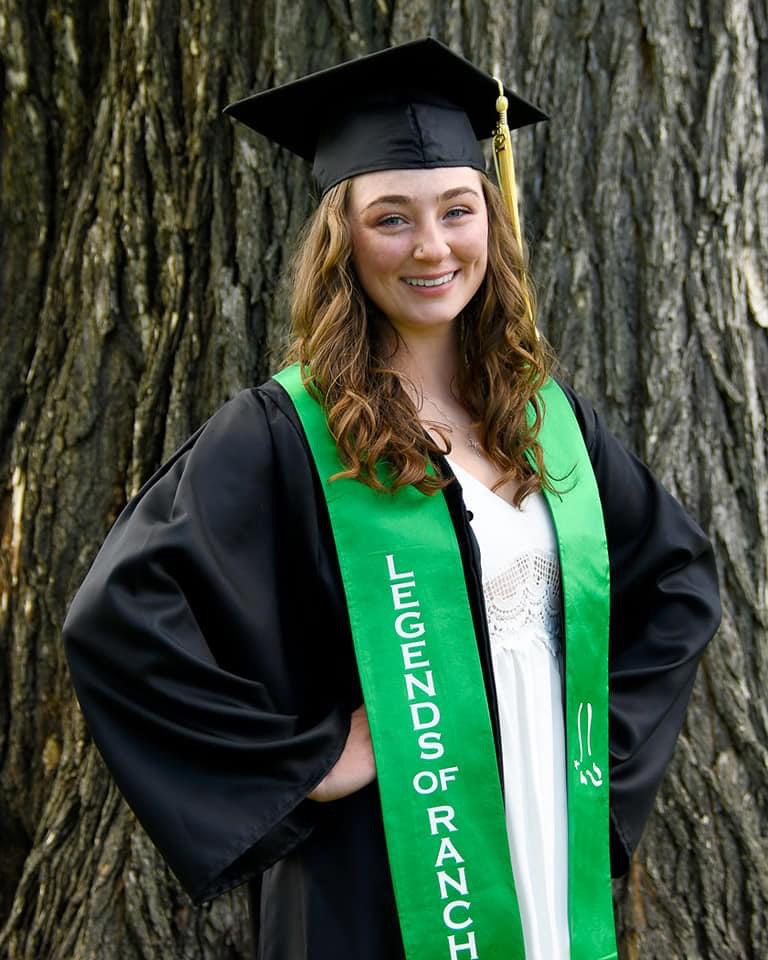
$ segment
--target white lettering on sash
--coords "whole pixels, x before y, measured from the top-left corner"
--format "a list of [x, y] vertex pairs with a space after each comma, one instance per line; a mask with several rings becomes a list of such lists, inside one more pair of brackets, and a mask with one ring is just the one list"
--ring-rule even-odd
[[443, 921], [445, 925], [451, 929], [458, 930], [466, 929], [467, 927], [472, 925], [472, 921], [471, 917], [467, 917], [463, 922], [456, 922], [452, 916], [454, 909], [459, 908], [469, 910], [471, 904], [467, 901], [461, 900], [456, 900], [446, 905], [443, 911]]
[[425, 660], [414, 662], [415, 659], [423, 655], [423, 650], [426, 645], [426, 640], [415, 640], [400, 645], [404, 664], [406, 670], [426, 668], [430, 667], [430, 660]]
[[468, 895], [468, 890], [466, 878], [466, 872], [464, 867], [458, 867], [458, 878], [454, 878], [444, 871], [440, 871], [437, 876], [440, 889], [441, 900], [448, 899], [449, 894], [447, 887], [450, 886], [458, 893], [464, 895]]
[[[421, 614], [414, 611], [400, 614], [395, 621], [395, 629], [398, 635], [405, 639], [422, 636], [425, 631], [425, 627], [420, 618]], [[404, 625], [408, 621], [415, 621], [412, 625], [407, 628]]]
[[440, 721], [440, 712], [438, 707], [433, 701], [424, 701], [410, 705], [411, 718], [414, 731], [429, 729], [437, 725]]
[[[427, 626], [423, 620], [417, 587], [417, 577], [413, 570], [399, 570], [394, 554], [388, 554], [386, 559], [394, 618], [394, 633], [405, 642], [399, 644], [404, 668], [404, 690], [412, 727], [423, 761], [436, 761], [446, 754], [441, 731], [437, 728], [441, 721], [438, 690], [428, 653], [427, 640], [423, 639]], [[427, 821], [431, 837], [439, 837], [439, 847], [435, 861], [436, 885], [441, 901], [448, 901], [442, 908], [442, 919], [452, 960], [477, 960], [478, 956], [473, 924], [469, 886], [465, 866], [455, 866], [455, 876], [442, 869], [448, 860], [455, 865], [464, 864], [464, 858], [447, 834], [455, 834], [459, 829], [455, 822], [456, 812], [451, 804], [427, 807]], [[460, 768], [454, 765], [434, 769], [423, 769], [413, 776], [411, 786], [418, 796], [429, 796], [438, 792], [447, 793], [460, 774]], [[450, 931], [465, 931], [460, 942]], [[448, 899], [457, 896], [467, 899]]]
[[414, 776], [412, 783], [416, 792], [422, 795], [427, 795], [433, 793], [438, 787], [439, 783], [437, 775], [432, 771], [421, 771]]
[[455, 811], [453, 807], [449, 805], [429, 807], [427, 811], [429, 820], [430, 832], [433, 836], [438, 834], [439, 825], [444, 825], [449, 832], [456, 832], [458, 829], [453, 822], [455, 815]]
[[427, 669], [423, 680], [410, 673], [405, 675], [405, 680], [408, 699], [412, 700], [416, 699], [416, 688], [421, 693], [433, 697], [435, 696], [435, 690], [433, 672]]
[[429, 770], [421, 771], [414, 776], [413, 781], [413, 785], [416, 792], [425, 795], [435, 792], [439, 786], [442, 791], [448, 790], [448, 784], [456, 779], [455, 774], [459, 768], [455, 766], [439, 769], [438, 774]]
[[425, 760], [434, 760], [439, 759], [443, 756], [445, 751], [441, 741], [442, 734], [438, 731], [429, 731], [421, 734], [418, 739], [418, 744], [421, 751], [420, 755], [420, 759]]
[[464, 863], [464, 859], [460, 854], [449, 837], [445, 837], [441, 839], [440, 846], [435, 864], [436, 868], [442, 867], [445, 861], [449, 859], [453, 860], [457, 863]]
[[443, 791], [447, 790], [449, 783], [456, 780], [455, 774], [459, 771], [458, 765], [445, 768], [440, 768], [439, 772], [441, 787]]
[[463, 959], [458, 957], [458, 952], [467, 950], [471, 951], [468, 957], [462, 958], [465, 960], [478, 960], [478, 956], [475, 938], [475, 933], [472, 931], [468, 933], [466, 943], [458, 944], [454, 935], [448, 937], [450, 952], [450, 956], [451, 960], [461, 960]]
[[584, 733], [582, 724], [583, 710], [585, 702], [579, 704], [577, 716], [577, 726], [579, 749], [579, 758], [573, 761], [574, 767], [579, 773], [580, 783], [584, 785], [590, 784], [597, 789], [603, 785], [602, 770], [593, 759], [591, 739], [593, 707], [591, 703], [587, 702], [586, 741], [586, 747], [587, 759], [591, 761], [590, 768], [584, 768]]
[[395, 583], [391, 585], [391, 589], [393, 601], [393, 605], [395, 609], [402, 609], [419, 607], [419, 601], [410, 599], [413, 595], [413, 589], [415, 586], [415, 580], [411, 580], [403, 583]]
[[414, 571], [404, 572], [397, 572], [395, 566], [394, 555], [391, 554], [386, 556], [386, 559], [390, 582], [403, 579], [414, 579]]

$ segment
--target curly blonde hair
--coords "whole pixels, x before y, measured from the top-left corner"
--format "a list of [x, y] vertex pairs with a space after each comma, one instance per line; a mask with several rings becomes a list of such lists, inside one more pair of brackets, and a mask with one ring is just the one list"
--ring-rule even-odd
[[[424, 432], [415, 405], [389, 361], [392, 350], [382, 332], [391, 327], [360, 286], [353, 264], [347, 211], [351, 180], [347, 180], [328, 190], [305, 229], [292, 264], [292, 336], [285, 362], [298, 362], [312, 374], [305, 379], [325, 408], [329, 427], [346, 470], [335, 476], [356, 478], [376, 489], [394, 490], [409, 483], [425, 493], [434, 493], [449, 482], [431, 465], [435, 456], [450, 452], [450, 438], [441, 431], [442, 445]], [[512, 479], [519, 482], [514, 504], [548, 483], [537, 435], [542, 413], [537, 393], [548, 377], [553, 361], [548, 345], [536, 332], [534, 300], [524, 252], [518, 245], [498, 187], [482, 175], [489, 224], [488, 263], [483, 283], [459, 317], [459, 346], [464, 360], [453, 388], [478, 427], [484, 450], [502, 474], [497, 487]], [[529, 424], [527, 410], [529, 403], [535, 415]]]

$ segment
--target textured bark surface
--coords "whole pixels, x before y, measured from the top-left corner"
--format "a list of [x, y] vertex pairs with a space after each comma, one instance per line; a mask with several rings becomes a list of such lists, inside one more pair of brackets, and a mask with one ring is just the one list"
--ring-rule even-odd
[[478, 63], [499, 67], [511, 86], [547, 108], [553, 122], [516, 138], [544, 328], [560, 351], [566, 372], [707, 528], [717, 545], [724, 596], [724, 624], [700, 675], [683, 737], [631, 875], [617, 888], [622, 952], [626, 958], [760, 958], [768, 956], [768, 710], [768, 485], [765, 420], [768, 414], [768, 182], [765, 177], [768, 94], [768, 10], [764, 0], [617, 0], [609, 6], [569, 0], [429, 4], [428, 0], [314, 0], [238, 3], [233, 0], [0, 0], [0, 741], [0, 955], [11, 960], [241, 958], [248, 952], [242, 891], [197, 910], [190, 905], [119, 798], [90, 743], [69, 684], [58, 633], [65, 609], [113, 519], [142, 481], [221, 401], [266, 375], [285, 326], [285, 290], [279, 278], [289, 244], [312, 203], [303, 165], [219, 116], [230, 99], [387, 44], [434, 33]]

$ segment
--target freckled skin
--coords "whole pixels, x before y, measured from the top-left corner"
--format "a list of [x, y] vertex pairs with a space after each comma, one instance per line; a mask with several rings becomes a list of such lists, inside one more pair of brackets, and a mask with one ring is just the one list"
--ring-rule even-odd
[[[354, 263], [360, 282], [368, 295], [404, 338], [441, 327], [449, 327], [480, 286], [487, 267], [488, 219], [479, 173], [471, 168], [458, 167], [429, 170], [382, 171], [359, 176], [353, 179], [349, 208]], [[407, 285], [406, 278], [438, 278], [453, 273], [453, 278], [443, 286], [417, 287]]]

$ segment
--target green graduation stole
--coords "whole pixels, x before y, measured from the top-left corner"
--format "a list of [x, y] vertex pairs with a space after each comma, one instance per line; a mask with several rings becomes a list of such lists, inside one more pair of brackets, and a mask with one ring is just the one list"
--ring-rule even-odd
[[[410, 486], [382, 494], [353, 479], [328, 480], [343, 468], [321, 406], [304, 388], [298, 364], [275, 375], [290, 397], [303, 426], [323, 486], [336, 545], [373, 744], [389, 860], [406, 958], [419, 960], [525, 960], [524, 940], [509, 854], [505, 816], [489, 714], [459, 546], [443, 495], [426, 496]], [[616, 957], [608, 844], [608, 706], [607, 675], [609, 575], [604, 525], [596, 484], [578, 423], [563, 391], [551, 379], [540, 393], [547, 409], [539, 434], [547, 467], [561, 493], [546, 493], [557, 532], [565, 608], [569, 903], [571, 960], [608, 960]]]

